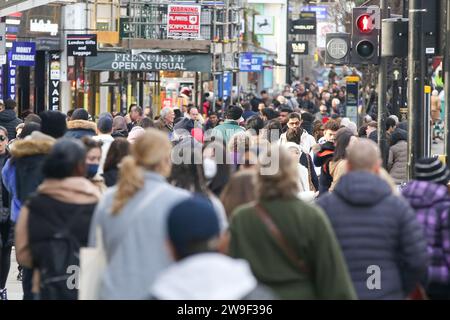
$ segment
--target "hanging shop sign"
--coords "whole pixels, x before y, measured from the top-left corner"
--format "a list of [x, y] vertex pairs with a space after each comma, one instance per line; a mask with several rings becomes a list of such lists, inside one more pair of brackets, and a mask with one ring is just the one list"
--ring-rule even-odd
[[8, 51], [7, 78], [7, 82], [8, 80], [7, 87], [7, 91], [6, 98], [10, 98], [14, 100], [15, 100], [16, 96], [16, 65], [12, 63], [11, 57], [12, 55], [12, 51]]
[[308, 55], [308, 41], [291, 41], [289, 42], [288, 43], [288, 49], [290, 54], [299, 55]]
[[307, 34], [316, 35], [317, 25], [316, 13], [314, 12], [308, 12], [304, 11], [300, 13], [300, 18], [296, 20], [291, 20], [290, 23], [290, 34], [303, 34], [305, 35]]
[[93, 56], [97, 56], [97, 34], [72, 34], [67, 36], [67, 56], [77, 56], [84, 57]]
[[201, 6], [195, 5], [168, 5], [167, 26], [167, 38], [184, 39], [199, 39], [201, 36], [200, 32], [200, 28]]
[[251, 53], [242, 53], [240, 56], [240, 71], [245, 72], [262, 72], [263, 70], [263, 59], [264, 58], [255, 56]]
[[88, 57], [86, 60], [86, 69], [90, 70], [107, 71], [138, 71], [142, 72], [151, 71], [178, 71], [211, 72], [212, 59], [210, 54], [174, 54], [152, 53], [142, 53], [138, 54], [122, 53], [100, 53], [95, 57]]
[[13, 42], [11, 53], [11, 60], [14, 65], [19, 66], [26, 66], [30, 67], [35, 65], [36, 46], [34, 42]]
[[59, 38], [45, 37], [40, 37], [35, 39], [36, 46], [36, 50], [47, 51], [61, 51], [61, 42]]
[[49, 52], [49, 88], [48, 92], [49, 92], [48, 96], [49, 100], [49, 110], [59, 110], [60, 100], [60, 52]]

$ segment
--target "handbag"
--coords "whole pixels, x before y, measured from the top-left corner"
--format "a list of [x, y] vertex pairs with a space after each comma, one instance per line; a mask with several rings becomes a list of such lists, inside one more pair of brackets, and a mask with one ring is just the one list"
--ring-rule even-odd
[[265, 208], [258, 202], [255, 206], [256, 212], [258, 216], [268, 229], [270, 233], [279, 246], [291, 262], [303, 273], [309, 274], [310, 271], [304, 260], [299, 257], [296, 252], [283, 235], [279, 229], [273, 221]]
[[79, 286], [79, 300], [95, 300], [99, 298], [102, 276], [107, 265], [106, 253], [104, 249], [101, 227], [97, 226], [96, 231], [96, 247], [86, 247], [80, 249], [80, 263]]

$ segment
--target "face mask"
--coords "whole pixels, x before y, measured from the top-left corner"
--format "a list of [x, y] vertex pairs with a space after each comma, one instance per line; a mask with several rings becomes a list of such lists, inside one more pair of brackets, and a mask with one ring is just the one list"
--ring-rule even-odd
[[217, 165], [215, 161], [209, 158], [205, 158], [203, 164], [203, 166], [205, 177], [207, 180], [211, 180], [212, 179], [216, 176], [217, 172]]
[[87, 167], [87, 177], [89, 178], [93, 178], [97, 173], [99, 166], [98, 164], [88, 164]]

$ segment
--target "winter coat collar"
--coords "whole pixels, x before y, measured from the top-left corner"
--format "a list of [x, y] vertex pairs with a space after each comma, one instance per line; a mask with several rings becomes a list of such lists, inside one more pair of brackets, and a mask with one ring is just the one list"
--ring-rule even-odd
[[48, 154], [56, 141], [53, 137], [44, 134], [38, 131], [35, 131], [29, 136], [22, 140], [16, 140], [11, 146], [11, 155], [15, 158], [20, 158], [37, 155], [43, 155]]
[[67, 122], [67, 126], [68, 130], [74, 130], [79, 129], [90, 130], [96, 132], [96, 124], [93, 122], [85, 120], [72, 120]]
[[357, 171], [355, 172], [350, 172], [346, 174], [340, 179], [335, 188], [334, 193], [345, 201], [356, 206], [373, 206], [392, 194], [392, 190], [387, 182], [386, 182], [376, 175], [368, 172]]
[[60, 180], [56, 179], [45, 179], [38, 189], [38, 192], [52, 197], [61, 202], [84, 205], [85, 204], [92, 204], [98, 202], [101, 196], [99, 189], [84, 177], [71, 177]]

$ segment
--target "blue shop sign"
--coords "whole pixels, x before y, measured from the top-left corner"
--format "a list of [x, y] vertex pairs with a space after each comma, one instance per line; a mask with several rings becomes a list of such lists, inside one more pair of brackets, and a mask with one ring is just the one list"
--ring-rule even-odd
[[34, 42], [13, 42], [11, 53], [11, 60], [14, 65], [19, 66], [26, 66], [30, 67], [35, 65], [36, 45]]
[[263, 70], [263, 58], [261, 57], [255, 56], [251, 53], [244, 53], [240, 55], [240, 71], [243, 72], [262, 72]]

